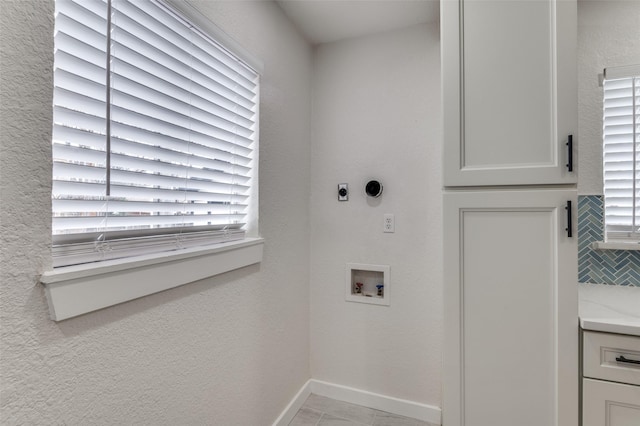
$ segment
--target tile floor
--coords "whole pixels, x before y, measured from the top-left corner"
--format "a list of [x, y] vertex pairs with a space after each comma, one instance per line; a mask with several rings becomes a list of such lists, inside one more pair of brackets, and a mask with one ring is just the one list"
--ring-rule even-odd
[[374, 426], [437, 426], [430, 423], [388, 413], [357, 405], [351, 404], [312, 394], [311, 394], [296, 415], [289, 424], [289, 426], [361, 426], [365, 425]]

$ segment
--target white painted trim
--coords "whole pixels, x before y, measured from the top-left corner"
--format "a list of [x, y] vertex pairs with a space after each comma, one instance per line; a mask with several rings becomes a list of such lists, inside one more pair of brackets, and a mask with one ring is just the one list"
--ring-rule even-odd
[[628, 241], [630, 242], [595, 242], [591, 243], [591, 248], [595, 250], [625, 250], [636, 251], [640, 250], [640, 242], [634, 242]]
[[59, 268], [44, 273], [40, 280], [45, 287], [52, 321], [59, 321], [111, 306], [247, 266], [261, 262], [263, 253], [264, 239], [255, 238], [220, 244], [213, 247], [200, 247], [137, 257]]
[[273, 424], [273, 426], [286, 426], [290, 423], [302, 406], [311, 393], [310, 384], [312, 380], [308, 380], [290, 402]]
[[283, 411], [273, 424], [273, 426], [287, 426], [295, 416], [310, 394], [314, 394], [353, 404], [362, 406], [439, 425], [441, 424], [441, 408], [406, 400], [391, 397], [349, 387], [312, 379], [309, 379]]
[[349, 387], [311, 379], [307, 384], [310, 388], [310, 393], [362, 406], [424, 421], [439, 425], [441, 424], [441, 408], [420, 403], [396, 398]]
[[636, 65], [632, 65], [615, 67], [608, 67], [604, 69], [603, 73], [604, 75], [604, 79], [614, 79], [629, 78], [636, 77], [640, 75], [640, 64]]

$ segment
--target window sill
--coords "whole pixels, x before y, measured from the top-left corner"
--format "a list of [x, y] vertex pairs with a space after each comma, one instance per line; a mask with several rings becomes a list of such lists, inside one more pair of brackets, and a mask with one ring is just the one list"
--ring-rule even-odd
[[636, 251], [640, 250], [640, 242], [591, 242], [591, 248], [595, 250], [627, 250]]
[[57, 268], [42, 275], [40, 281], [45, 287], [51, 320], [59, 321], [111, 306], [240, 268], [261, 262], [264, 240], [260, 238], [245, 238], [247, 239], [205, 247], [199, 247], [132, 258], [107, 261], [96, 263]]

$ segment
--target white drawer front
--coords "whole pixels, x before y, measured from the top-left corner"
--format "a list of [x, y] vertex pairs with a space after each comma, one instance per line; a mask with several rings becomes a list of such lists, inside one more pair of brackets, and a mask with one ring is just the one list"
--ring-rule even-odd
[[640, 386], [640, 364], [633, 363], [633, 361], [640, 361], [640, 337], [596, 332], [584, 332], [583, 348], [584, 368], [583, 375], [586, 377], [631, 384]]
[[636, 426], [640, 425], [640, 387], [636, 386], [608, 382], [597, 380], [583, 379], [583, 426]]

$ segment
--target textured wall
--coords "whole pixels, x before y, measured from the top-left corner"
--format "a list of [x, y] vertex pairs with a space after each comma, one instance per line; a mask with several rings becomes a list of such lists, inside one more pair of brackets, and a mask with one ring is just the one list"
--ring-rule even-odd
[[602, 89], [599, 85], [598, 74], [602, 73], [604, 68], [640, 63], [640, 1], [632, 0], [578, 0], [578, 38], [579, 130], [579, 209], [578, 214], [579, 254], [578, 265], [580, 282], [626, 285], [640, 285], [640, 251], [606, 250], [591, 250], [590, 245], [592, 241], [603, 241], [602, 198], [603, 188], [602, 175]]
[[[441, 179], [441, 127], [439, 27], [423, 25], [378, 35], [321, 45], [316, 50], [314, 76], [311, 206], [312, 243], [311, 268], [311, 362], [313, 378], [404, 399], [439, 406], [441, 397], [442, 282]], [[390, 265], [389, 307], [345, 302], [345, 266], [351, 262]], [[378, 178], [384, 185], [383, 196], [374, 200], [364, 195], [364, 184], [371, 178]], [[383, 216], [386, 212], [395, 214], [396, 232], [383, 234]], [[337, 202], [337, 183], [350, 184], [349, 202]]]
[[310, 376], [309, 357], [309, 107], [312, 52], [273, 2], [196, 2], [219, 26], [265, 63], [261, 103], [260, 216], [261, 233], [266, 239], [263, 263], [59, 323], [50, 322], [43, 290], [37, 276], [50, 266], [50, 156], [53, 44], [53, 0], [1, 0], [0, 5], [0, 198], [0, 243], [1, 257], [0, 302], [0, 424], [143, 424], [269, 425]]
[[578, 0], [578, 57], [579, 145], [579, 179], [578, 190], [580, 195], [602, 195], [602, 182], [602, 89], [599, 85], [598, 76], [606, 68], [640, 63], [640, 0]]

